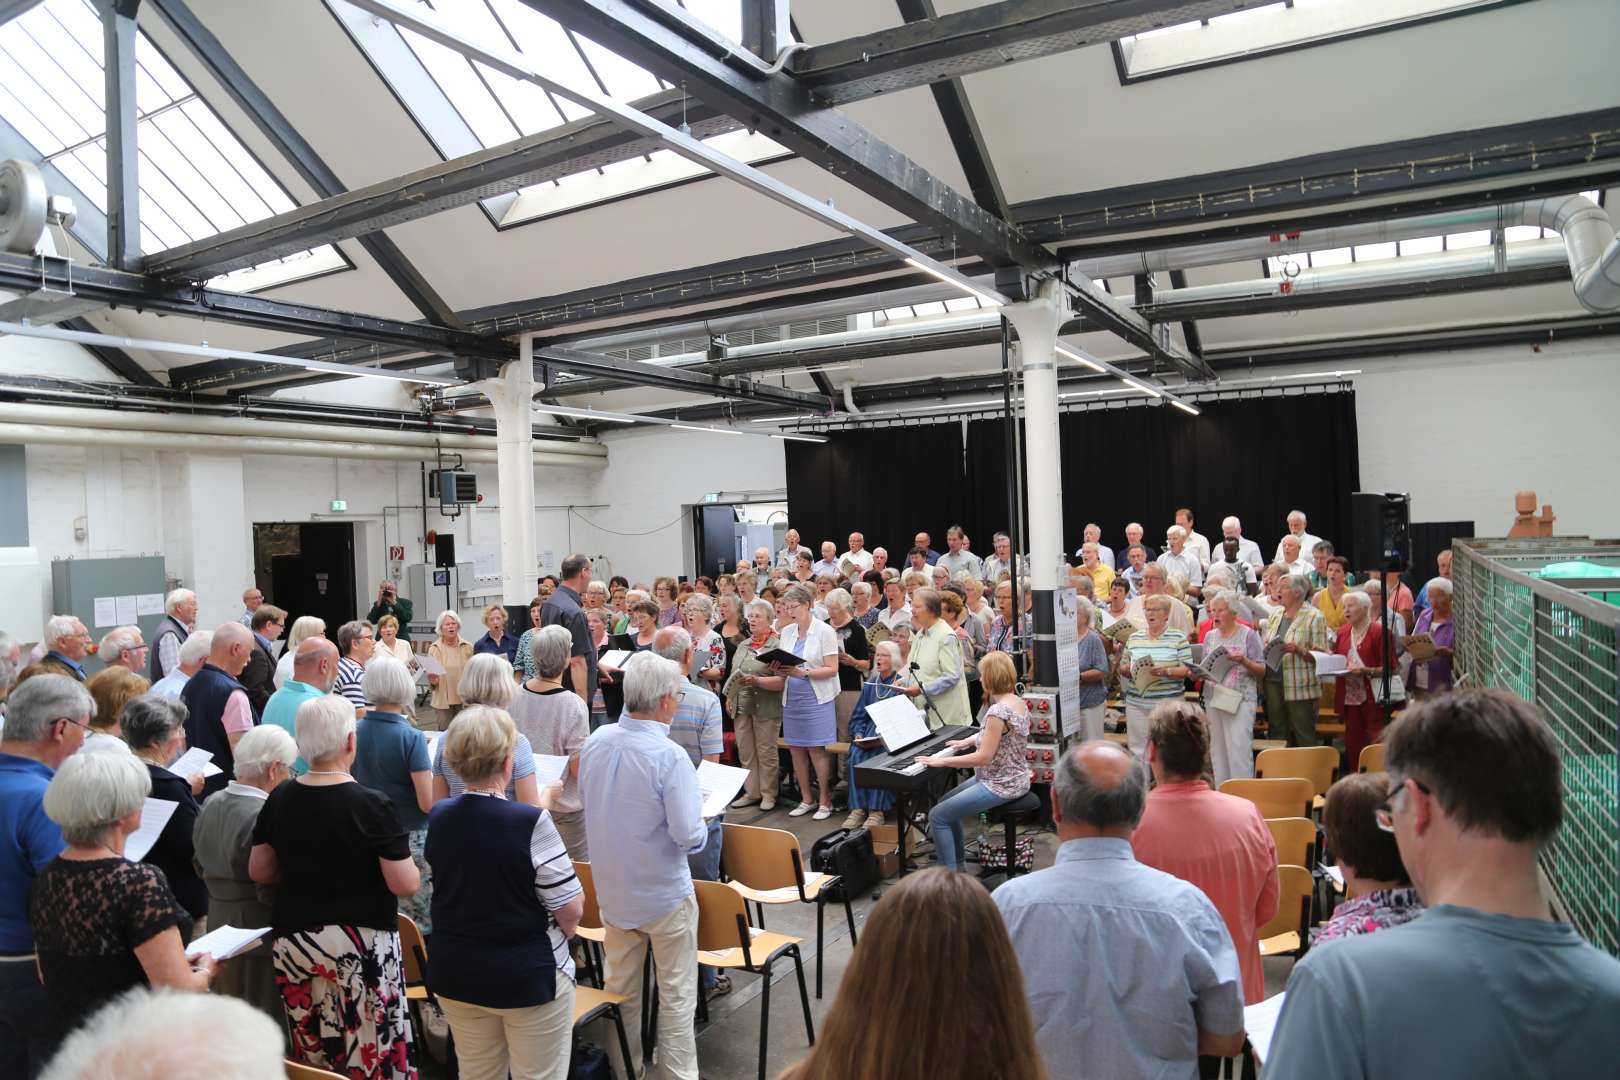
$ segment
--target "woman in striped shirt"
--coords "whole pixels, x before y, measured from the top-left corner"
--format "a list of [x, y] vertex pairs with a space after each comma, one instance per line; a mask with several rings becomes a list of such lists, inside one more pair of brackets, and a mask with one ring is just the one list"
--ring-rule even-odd
[[[1182, 632], [1168, 627], [1173, 604], [1180, 602], [1165, 594], [1146, 596], [1143, 605], [1147, 628], [1130, 636], [1121, 655], [1120, 670], [1125, 696], [1128, 747], [1133, 757], [1145, 758], [1149, 729], [1149, 715], [1159, 703], [1182, 698], [1191, 655], [1188, 637]], [[1153, 678], [1139, 683], [1133, 672], [1145, 661]]]

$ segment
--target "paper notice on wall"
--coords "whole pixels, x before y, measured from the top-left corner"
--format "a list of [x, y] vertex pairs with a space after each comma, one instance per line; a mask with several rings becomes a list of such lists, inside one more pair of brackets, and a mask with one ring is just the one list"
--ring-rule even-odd
[[96, 597], [93, 602], [94, 610], [94, 625], [97, 628], [118, 626], [116, 611], [116, 597]]
[[138, 617], [137, 612], [137, 598], [134, 594], [118, 596], [115, 598], [116, 620], [116, 625], [132, 625], [136, 623]]
[[163, 593], [152, 593], [150, 594], [137, 594], [136, 599], [137, 616], [143, 617], [153, 615], [164, 615]]

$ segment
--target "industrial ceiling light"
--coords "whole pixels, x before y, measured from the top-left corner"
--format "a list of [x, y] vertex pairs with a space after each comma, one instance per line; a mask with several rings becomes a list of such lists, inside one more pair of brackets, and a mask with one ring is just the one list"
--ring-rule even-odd
[[771, 438], [787, 441], [798, 441], [812, 443], [825, 443], [829, 440], [820, 436], [796, 434], [787, 434], [771, 434]]
[[463, 386], [465, 381], [455, 378], [337, 363], [279, 355], [129, 337], [90, 331], [78, 331], [55, 326], [40, 326], [24, 323], [0, 322], [0, 334], [64, 341], [86, 345], [138, 350], [175, 355], [217, 359], [243, 360], [298, 368], [312, 371], [327, 372], [436, 386]]
[[676, 429], [697, 432], [718, 433], [732, 435], [743, 435], [743, 432], [728, 428], [676, 423], [671, 423], [666, 426]]
[[1060, 342], [1053, 347], [1058, 354], [1076, 362], [1089, 369], [1100, 374], [1106, 373], [1106, 369], [1101, 364], [1064, 344]]
[[[1157, 399], [1163, 396], [1161, 391], [1141, 381], [1127, 375], [1119, 375], [1121, 382], [1127, 386]], [[1172, 401], [1178, 401], [1172, 396]]]
[[1201, 415], [1201, 410], [1194, 405], [1188, 403], [1176, 398], [1171, 398], [1170, 403], [1177, 408], [1193, 416], [1197, 416]]
[[549, 414], [587, 420], [596, 420], [616, 423], [631, 424], [642, 422], [644, 418], [628, 414], [572, 407], [548, 405], [542, 403], [534, 406], [534, 411]]
[[1007, 302], [1006, 298], [984, 291], [972, 284], [963, 276], [952, 271], [946, 271], [939, 263], [929, 264], [911, 256], [906, 256], [904, 261], [913, 267], [926, 273], [971, 295], [987, 306], [992, 308], [1002, 306]]

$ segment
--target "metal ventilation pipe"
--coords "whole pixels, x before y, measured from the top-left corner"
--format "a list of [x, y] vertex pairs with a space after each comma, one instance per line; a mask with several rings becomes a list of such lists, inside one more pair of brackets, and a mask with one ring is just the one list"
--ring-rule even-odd
[[1538, 224], [1562, 235], [1566, 248], [1577, 300], [1589, 311], [1600, 315], [1620, 310], [1620, 240], [1606, 213], [1587, 198], [1577, 195], [1550, 198], [1505, 206], [1502, 210], [1516, 209], [1522, 219], [1524, 224]]

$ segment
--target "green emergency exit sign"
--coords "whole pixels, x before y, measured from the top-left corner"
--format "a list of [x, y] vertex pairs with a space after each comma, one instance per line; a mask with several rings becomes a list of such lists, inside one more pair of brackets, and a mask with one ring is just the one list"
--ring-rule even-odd
[[346, 500], [338, 499], [332, 499], [330, 502], [330, 511], [336, 513], [346, 512], [347, 508], [347, 504]]

